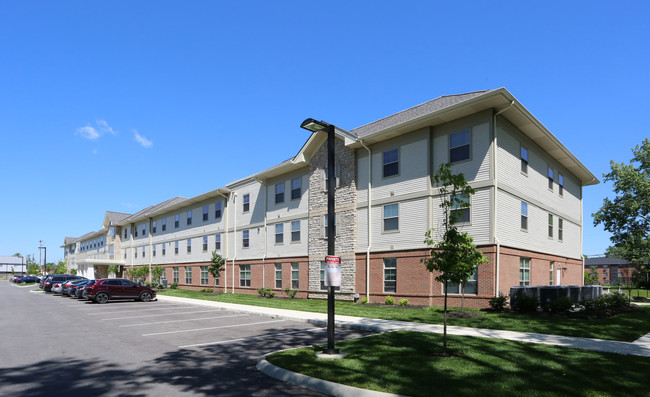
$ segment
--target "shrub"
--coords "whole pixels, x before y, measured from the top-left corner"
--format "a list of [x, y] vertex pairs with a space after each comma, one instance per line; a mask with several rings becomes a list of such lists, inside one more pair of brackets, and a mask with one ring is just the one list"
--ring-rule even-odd
[[261, 288], [257, 289], [258, 294], [262, 297], [265, 297], [272, 298], [277, 294], [270, 289], [272, 288], [267, 288], [269, 287], [265, 288]]
[[177, 282], [173, 282], [170, 287], [172, 289], [176, 289], [178, 288], [178, 284]]
[[536, 311], [539, 306], [539, 299], [535, 297], [531, 297], [522, 293], [517, 295], [515, 300], [511, 304], [513, 310], [520, 312], [532, 312]]
[[507, 302], [507, 298], [509, 298], [505, 295], [501, 295], [499, 296], [495, 296], [491, 298], [490, 298], [489, 302], [490, 308], [494, 311], [499, 312], [503, 311]]
[[400, 299], [399, 302], [399, 306], [407, 306], [409, 303], [408, 299]]
[[580, 302], [580, 304], [586, 312], [594, 312], [601, 311], [605, 310], [608, 306], [607, 299], [603, 296], [591, 300], [587, 300]]
[[629, 303], [627, 294], [620, 292], [616, 291], [609, 294], [604, 295], [605, 298], [609, 306], [615, 308], [627, 306]]
[[571, 308], [572, 308], [573, 304], [570, 298], [566, 296], [563, 296], [553, 301], [549, 302], [547, 306], [548, 310], [554, 313], [568, 313]]
[[284, 289], [284, 292], [292, 299], [294, 299], [296, 295], [299, 291], [298, 289], [291, 289], [287, 287], [287, 288]]
[[203, 289], [199, 292], [208, 293], [212, 293], [213, 291], [213, 289], [211, 289], [205, 288], [207, 289]]
[[361, 298], [360, 303], [363, 304], [367, 304], [368, 302], [368, 298], [369, 297], [365, 296]]
[[395, 299], [391, 296], [390, 295], [385, 298], [385, 304], [388, 305], [395, 305], [396, 303]]

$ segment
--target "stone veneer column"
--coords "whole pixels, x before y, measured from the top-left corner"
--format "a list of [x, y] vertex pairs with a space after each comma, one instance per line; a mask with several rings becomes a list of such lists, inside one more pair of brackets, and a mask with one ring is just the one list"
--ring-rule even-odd
[[[356, 183], [356, 166], [355, 151], [345, 147], [341, 139], [335, 138], [336, 164], [339, 174], [339, 181], [335, 194], [336, 229], [335, 254], [341, 257], [342, 283], [340, 291], [335, 292], [337, 299], [352, 300], [355, 289], [355, 252], [357, 244]], [[308, 251], [309, 259], [309, 298], [326, 298], [328, 292], [320, 289], [320, 265], [327, 254], [327, 240], [324, 235], [325, 226], [324, 217], [327, 213], [327, 192], [325, 188], [325, 171], [327, 167], [327, 145], [323, 144], [314, 156], [310, 164], [309, 185], [309, 247]]]

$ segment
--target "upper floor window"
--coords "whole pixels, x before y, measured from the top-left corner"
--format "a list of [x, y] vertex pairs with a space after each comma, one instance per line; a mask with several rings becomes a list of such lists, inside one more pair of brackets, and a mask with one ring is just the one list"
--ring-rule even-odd
[[521, 172], [527, 174], [528, 168], [528, 151], [525, 147], [521, 146], [520, 150], [521, 168]]
[[142, 248], [142, 255], [143, 259], [145, 256], [146, 248], [144, 245]]
[[[128, 229], [125, 228], [124, 233], [124, 238], [127, 239], [128, 237]], [[83, 249], [83, 244], [82, 247]]]
[[248, 212], [250, 209], [250, 195], [248, 194], [244, 194], [243, 197], [243, 212]]
[[115, 235], [115, 229], [114, 227], [110, 227], [109, 230], [109, 236], [111, 236], [111, 237]]
[[301, 195], [301, 188], [302, 182], [301, 178], [296, 178], [291, 180], [291, 199], [294, 200], [296, 199], [300, 199]]
[[470, 159], [470, 130], [465, 130], [455, 133], [451, 134], [449, 140], [449, 158], [451, 163]]
[[156, 244], [153, 244], [152, 247], [152, 256], [155, 257], [156, 255]]
[[177, 214], [175, 216], [175, 222], [174, 224], [175, 228], [179, 228], [180, 222], [179, 224], [180, 220], [180, 216], [181, 215]]
[[[325, 215], [324, 216], [324, 226], [325, 224], [324, 232], [324, 236], [327, 238], [329, 235], [329, 219], [327, 214]], [[334, 218], [334, 234], [336, 237], [336, 229], [337, 217], [335, 213]]]
[[399, 171], [399, 152], [397, 148], [383, 152], [383, 177], [387, 177], [395, 175], [398, 175]]
[[553, 190], [554, 176], [553, 169], [550, 167], [548, 167], [548, 188], [551, 190]]
[[528, 206], [526, 202], [522, 201], [521, 204], [521, 229], [526, 230], [528, 229]]
[[564, 178], [563, 174], [559, 173], [558, 176], [559, 195], [562, 196], [563, 196], [564, 186]]
[[292, 221], [291, 224], [291, 241], [294, 242], [299, 242], [301, 237], [300, 236], [300, 221]]
[[187, 253], [190, 254], [191, 252], [191, 239], [187, 239]]
[[249, 230], [243, 230], [242, 233], [242, 246], [245, 248], [249, 247], [250, 240], [249, 239]]
[[208, 238], [207, 236], [203, 236], [203, 252], [206, 252], [208, 249]]
[[178, 254], [179, 252], [179, 241], [177, 241], [179, 240], [175, 241], [175, 252], [173, 253]]
[[548, 214], [548, 237], [551, 238], [553, 237], [553, 216], [552, 214]]
[[137, 226], [132, 226], [134, 235], [134, 237], [138, 237], [138, 230]]
[[275, 202], [276, 204], [283, 203], [284, 201], [284, 193], [285, 187], [284, 182], [275, 185]]
[[152, 233], [154, 233], [154, 235], [157, 231], [157, 222], [154, 220], [152, 223]]
[[[338, 165], [335, 165], [335, 179], [334, 181], [335, 187], [338, 186], [339, 180], [339, 169]], [[325, 186], [324, 190], [326, 190], [328, 189], [329, 177], [328, 168], [325, 168]]]
[[283, 223], [279, 223], [275, 225], [275, 243], [278, 244], [282, 244], [283, 242], [283, 238], [284, 234], [283, 233], [284, 225]]
[[221, 234], [216, 234], [215, 237], [215, 250], [220, 250], [221, 248]]
[[187, 225], [191, 225], [192, 223], [192, 212], [193, 211], [189, 210], [187, 212], [187, 219], [186, 223]]
[[142, 235], [143, 237], [146, 236], [146, 224], [142, 224]]
[[470, 221], [469, 195], [465, 194], [461, 194], [453, 197], [451, 209], [451, 223], [469, 223]]
[[395, 231], [399, 229], [399, 209], [398, 204], [392, 204], [390, 205], [385, 205], [383, 208], [383, 231]]
[[558, 218], [558, 239], [559, 241], [563, 241], [563, 220], [562, 218]]
[[203, 221], [207, 221], [208, 219], [208, 205], [204, 205], [203, 208]]
[[216, 202], [215, 205], [215, 219], [217, 219], [221, 218], [222, 214], [222, 202]]
[[162, 231], [166, 231], [166, 218], [163, 218], [162, 221]]

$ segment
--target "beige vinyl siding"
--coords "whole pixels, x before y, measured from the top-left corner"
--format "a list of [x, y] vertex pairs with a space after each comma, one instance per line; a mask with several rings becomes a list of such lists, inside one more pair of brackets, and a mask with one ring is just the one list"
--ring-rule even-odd
[[[308, 216], [306, 212], [302, 216], [298, 217], [285, 218], [281, 220], [275, 220], [274, 223], [269, 223], [267, 229], [267, 246], [268, 252], [267, 256], [271, 258], [284, 257], [308, 256]], [[300, 221], [300, 242], [291, 242], [292, 221]], [[278, 222], [283, 223], [284, 242], [281, 244], [275, 244], [275, 226]]]
[[[306, 213], [309, 209], [309, 194], [308, 190], [309, 184], [309, 175], [305, 172], [294, 173], [288, 174], [278, 178], [269, 179], [266, 183], [267, 211], [267, 219], [274, 219], [281, 217], [289, 216], [302, 213]], [[292, 180], [298, 178], [302, 181], [301, 194], [301, 199], [291, 200], [291, 186]], [[277, 204], [275, 202], [275, 185], [283, 181], [285, 187], [284, 194], [284, 202]]]
[[[490, 230], [490, 188], [477, 189], [479, 190], [470, 198], [470, 222], [457, 224], [458, 229], [463, 232], [467, 232], [473, 238], [475, 245], [490, 244], [489, 236]], [[440, 206], [442, 200], [441, 196], [436, 196], [433, 201], [434, 223], [435, 232], [434, 237], [442, 235], [444, 226], [444, 214], [443, 210]]]
[[449, 161], [449, 136], [454, 133], [468, 129], [470, 130], [470, 159], [465, 161], [458, 162], [453, 165], [453, 171], [457, 173], [463, 173], [468, 181], [482, 181], [489, 180], [490, 176], [490, 155], [489, 148], [491, 143], [490, 138], [490, 112], [481, 112], [481, 113], [438, 126], [434, 128], [433, 153], [433, 171], [435, 172], [440, 165]]
[[[398, 250], [419, 248], [423, 247], [424, 236], [427, 229], [427, 217], [422, 215], [427, 213], [427, 199], [424, 197], [412, 200], [391, 202], [387, 201], [372, 205], [372, 251]], [[395, 203], [399, 204], [399, 230], [395, 232], [383, 232], [383, 205]], [[358, 210], [357, 214], [358, 218], [357, 250], [365, 252], [367, 248], [367, 206]]]

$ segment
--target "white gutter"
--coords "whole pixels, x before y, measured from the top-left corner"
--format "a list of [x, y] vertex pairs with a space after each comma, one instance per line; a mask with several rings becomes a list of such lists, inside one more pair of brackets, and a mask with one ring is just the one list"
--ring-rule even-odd
[[499, 281], [500, 267], [500, 242], [498, 238], [498, 172], [498, 157], [497, 116], [510, 108], [514, 105], [515, 101], [513, 100], [510, 105], [494, 114], [493, 119], [494, 141], [494, 151], [493, 155], [494, 159], [494, 183], [495, 195], [493, 212], [494, 210], [494, 239], [497, 246], [496, 255], [496, 264], [495, 287], [495, 295], [499, 296], [499, 289], [500, 285]]
[[258, 179], [258, 181], [264, 189], [265, 208], [264, 217], [264, 252], [262, 260], [262, 271], [263, 275], [262, 280], [262, 288], [265, 288], [265, 260], [267, 256], [268, 252], [268, 235], [267, 224], [268, 202], [268, 193], [266, 184], [262, 181]]
[[369, 166], [368, 177], [368, 213], [367, 217], [368, 229], [368, 244], [366, 252], [366, 297], [370, 303], [370, 295], [369, 291], [370, 285], [370, 253], [372, 246], [371, 222], [372, 216], [371, 212], [372, 208], [372, 197], [371, 193], [372, 189], [372, 153], [370, 149], [365, 145], [361, 139], [358, 139], [358, 141], [368, 152], [368, 162]]
[[229, 204], [228, 206], [229, 197], [219, 192], [216, 192], [220, 195], [225, 198], [223, 211], [224, 217], [224, 224], [225, 222], [224, 233], [225, 241], [223, 242], [225, 247], [224, 253], [226, 262], [226, 265], [224, 269], [224, 293], [227, 293], [227, 269], [228, 247], [228, 212]]

